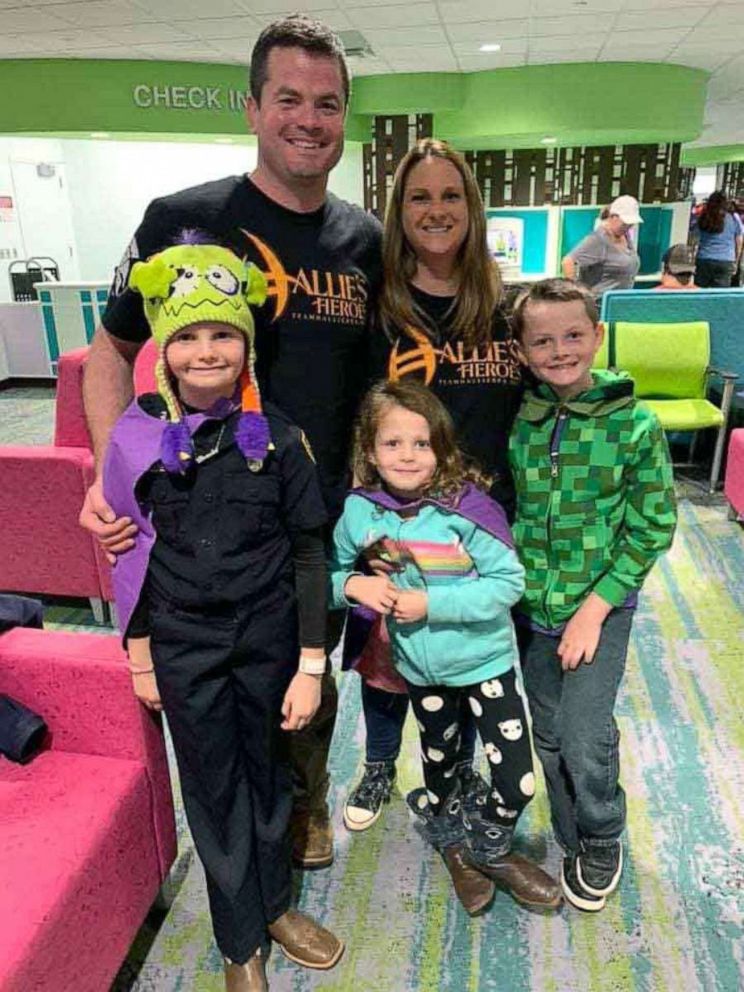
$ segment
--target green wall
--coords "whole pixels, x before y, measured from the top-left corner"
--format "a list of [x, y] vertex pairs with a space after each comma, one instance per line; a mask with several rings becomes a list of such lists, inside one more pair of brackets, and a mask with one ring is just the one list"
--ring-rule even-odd
[[[435, 133], [466, 149], [537, 147], [546, 135], [554, 136], [560, 146], [692, 141], [701, 133], [707, 74], [701, 70], [666, 64], [642, 63], [579, 63], [513, 68], [471, 73], [430, 73], [361, 77], [354, 81], [347, 133], [349, 140], [369, 140], [372, 115], [423, 112], [433, 113]], [[243, 104], [247, 83], [245, 68], [233, 65], [181, 62], [66, 59], [0, 60], [0, 133], [108, 131], [118, 133], [231, 135], [246, 134]]]

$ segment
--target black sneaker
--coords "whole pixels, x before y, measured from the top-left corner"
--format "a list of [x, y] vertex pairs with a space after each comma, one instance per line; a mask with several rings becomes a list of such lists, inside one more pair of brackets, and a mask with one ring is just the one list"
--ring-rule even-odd
[[615, 890], [619, 882], [623, 866], [623, 851], [621, 841], [608, 845], [584, 844], [578, 857], [576, 871], [579, 882], [583, 889], [594, 896], [607, 896]]
[[396, 770], [394, 761], [366, 762], [362, 779], [349, 796], [344, 806], [343, 813], [344, 825], [351, 831], [363, 831], [372, 826], [381, 815], [383, 804], [388, 802], [396, 777]]
[[565, 897], [570, 904], [586, 912], [597, 912], [605, 908], [605, 897], [594, 895], [582, 887], [577, 876], [577, 865], [578, 857], [575, 852], [563, 858], [561, 873], [561, 885]]

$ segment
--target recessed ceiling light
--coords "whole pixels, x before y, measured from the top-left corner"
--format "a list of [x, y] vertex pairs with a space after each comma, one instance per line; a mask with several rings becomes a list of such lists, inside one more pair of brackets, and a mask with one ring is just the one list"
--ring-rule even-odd
[[486, 53], [490, 53], [497, 52], [501, 50], [501, 45], [497, 43], [485, 43], [480, 46], [479, 51]]
[[554, 144], [557, 142], [557, 138], [553, 136], [547, 136], [540, 139], [542, 144]]
[[97, 131], [95, 132], [91, 132], [90, 135], [91, 138], [100, 139], [106, 139], [110, 138], [110, 132]]

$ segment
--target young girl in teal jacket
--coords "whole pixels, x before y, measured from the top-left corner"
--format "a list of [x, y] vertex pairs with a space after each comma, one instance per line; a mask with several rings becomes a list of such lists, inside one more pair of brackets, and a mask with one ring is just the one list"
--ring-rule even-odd
[[[516, 556], [503, 509], [466, 478], [451, 419], [440, 401], [426, 388], [415, 383], [383, 382], [371, 389], [362, 406], [355, 444], [354, 469], [361, 486], [347, 497], [344, 512], [335, 529], [331, 575], [333, 606], [362, 606], [385, 617], [395, 666], [406, 683], [420, 732], [425, 789], [414, 790], [407, 798], [426, 837], [441, 851], [463, 905], [471, 914], [486, 908], [497, 883], [526, 905], [554, 908], [560, 903], [560, 892], [553, 880], [535, 865], [510, 850], [516, 820], [535, 792], [528, 724], [514, 669], [516, 653], [510, 610], [524, 592], [524, 571]], [[460, 755], [459, 719], [464, 702], [473, 712], [489, 763], [492, 788], [473, 806], [463, 811], [456, 768]], [[366, 575], [354, 570], [359, 555], [371, 552], [392, 566], [391, 575]]]

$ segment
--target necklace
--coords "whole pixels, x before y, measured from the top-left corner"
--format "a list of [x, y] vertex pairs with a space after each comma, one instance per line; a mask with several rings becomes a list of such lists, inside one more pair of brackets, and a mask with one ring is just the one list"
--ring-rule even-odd
[[215, 444], [208, 450], [202, 453], [198, 454], [195, 453], [195, 463], [201, 463], [209, 459], [218, 453], [220, 449], [220, 445], [225, 431], [226, 421], [223, 421]]

